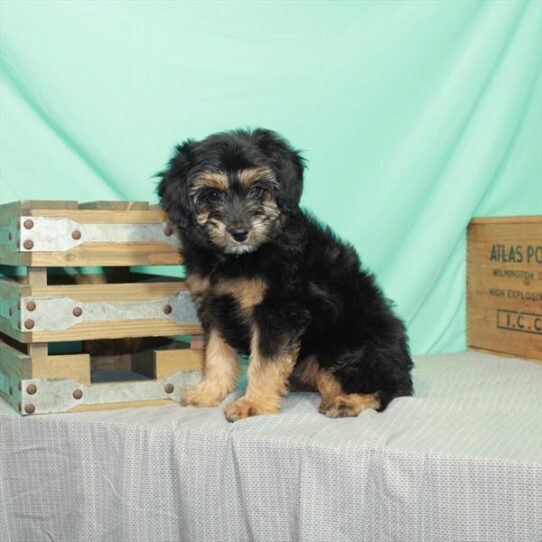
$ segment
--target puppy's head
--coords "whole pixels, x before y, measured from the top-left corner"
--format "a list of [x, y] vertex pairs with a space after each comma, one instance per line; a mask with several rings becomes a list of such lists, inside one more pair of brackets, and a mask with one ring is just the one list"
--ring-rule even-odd
[[201, 141], [188, 140], [176, 147], [176, 153], [170, 161], [167, 169], [159, 174], [162, 178], [157, 189], [162, 206], [176, 226], [190, 233], [192, 237], [224, 253], [237, 255], [255, 251], [277, 234], [282, 222], [280, 218], [298, 209], [303, 183], [303, 158], [285, 140], [270, 130], [257, 129], [253, 131], [243, 130], [214, 134]]

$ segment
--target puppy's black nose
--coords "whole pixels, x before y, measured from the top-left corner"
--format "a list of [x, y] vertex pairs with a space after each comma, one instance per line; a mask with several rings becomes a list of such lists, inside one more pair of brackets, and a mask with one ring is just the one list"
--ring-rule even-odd
[[228, 231], [236, 241], [241, 242], [245, 241], [247, 239], [249, 230], [245, 227], [244, 226], [240, 227], [234, 227], [228, 228]]

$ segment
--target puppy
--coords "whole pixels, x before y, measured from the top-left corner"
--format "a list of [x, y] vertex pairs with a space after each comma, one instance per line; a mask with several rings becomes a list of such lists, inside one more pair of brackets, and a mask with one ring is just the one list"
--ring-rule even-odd
[[317, 390], [321, 396], [320, 412], [331, 417], [357, 416], [365, 409], [384, 410], [394, 397], [412, 395], [411, 362], [405, 328], [378, 287], [373, 276], [363, 268], [353, 248], [337, 238], [329, 228], [321, 225], [299, 206], [303, 185], [304, 162], [299, 152], [275, 132], [263, 129], [231, 131], [212, 135], [201, 141], [188, 140], [178, 146], [165, 171], [159, 173], [158, 193], [163, 208], [180, 232], [187, 275], [186, 283], [192, 294], [207, 339], [204, 381], [184, 394], [183, 405], [217, 406], [235, 387], [239, 372], [239, 352], [249, 353], [248, 384], [244, 396], [225, 407], [226, 418], [231, 422], [251, 416], [278, 412], [282, 398], [293, 385]]

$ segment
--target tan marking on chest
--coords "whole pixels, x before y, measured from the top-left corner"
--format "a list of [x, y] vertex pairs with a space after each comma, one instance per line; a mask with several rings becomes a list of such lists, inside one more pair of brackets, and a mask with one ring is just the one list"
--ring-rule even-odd
[[232, 279], [222, 280], [213, 286], [213, 293], [217, 295], [232, 295], [243, 310], [247, 310], [262, 302], [267, 288], [267, 283], [260, 279], [252, 279], [238, 278]]
[[187, 276], [185, 280], [185, 284], [193, 296], [199, 296], [209, 288], [209, 279], [200, 275], [196, 273], [192, 273]]

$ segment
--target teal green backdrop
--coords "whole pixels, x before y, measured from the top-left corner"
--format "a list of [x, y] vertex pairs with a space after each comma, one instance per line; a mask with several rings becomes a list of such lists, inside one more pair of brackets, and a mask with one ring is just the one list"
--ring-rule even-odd
[[234, 2], [86, 1], [1, 1], [0, 203], [20, 199], [130, 199], [155, 201], [153, 174], [165, 164], [175, 143], [229, 128], [263, 126], [279, 131], [304, 152], [309, 164], [303, 204], [355, 245], [409, 325], [414, 353], [458, 350], [465, 347], [465, 228], [472, 215], [541, 214], [542, 208], [542, 6], [541, 2], [487, 1]]

